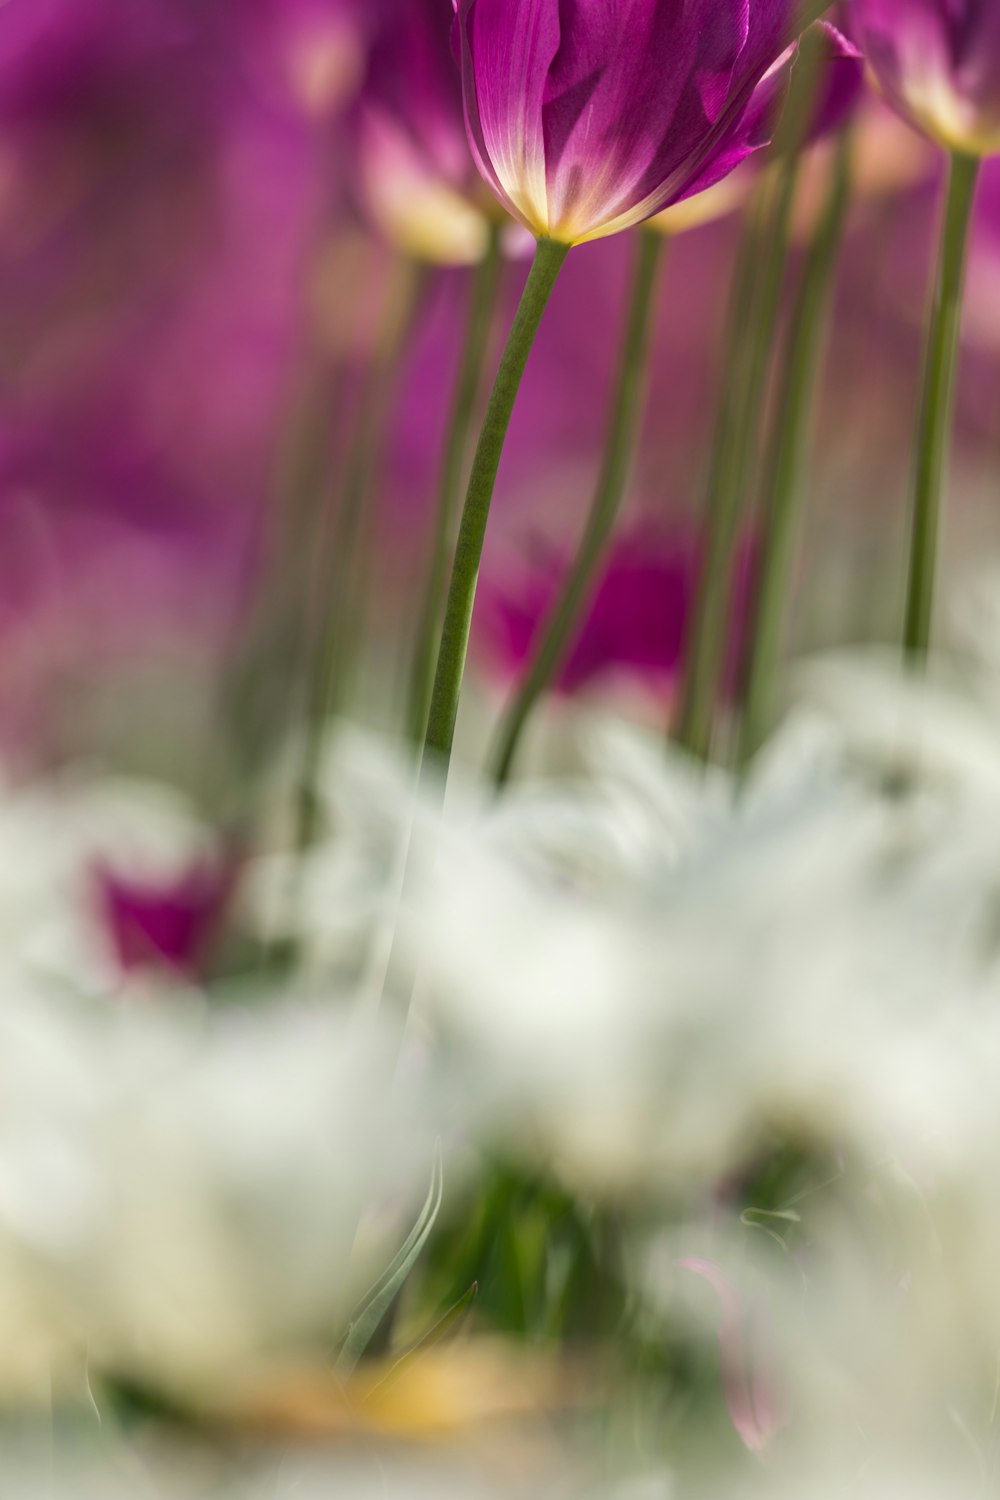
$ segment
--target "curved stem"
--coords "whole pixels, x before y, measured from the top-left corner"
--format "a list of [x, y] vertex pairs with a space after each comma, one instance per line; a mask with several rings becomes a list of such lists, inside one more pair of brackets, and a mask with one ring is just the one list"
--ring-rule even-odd
[[529, 278], [502, 358], [488, 406], [470, 478], [451, 577], [424, 747], [438, 754], [446, 764], [451, 755], [478, 578], [491, 502], [505, 439], [525, 367], [546, 306], [570, 247], [543, 238], [538, 244]]
[[980, 165], [979, 160], [955, 153], [952, 158], [942, 236], [937, 288], [929, 326], [923, 390], [917, 440], [910, 564], [904, 639], [906, 654], [917, 667], [925, 664], [930, 644], [937, 551], [944, 480], [949, 458], [953, 421], [955, 386], [968, 241]]
[[525, 727], [534, 707], [562, 665], [573, 640], [574, 633], [591, 596], [598, 569], [605, 554], [626, 488], [641, 418], [653, 332], [653, 311], [664, 238], [651, 230], [639, 232], [634, 280], [602, 471], [578, 553], [554, 610], [542, 631], [530, 665], [501, 723], [493, 770], [497, 786], [506, 784]]
[[827, 202], [810, 246], [792, 319], [770, 452], [767, 460], [760, 565], [750, 631], [739, 754], [740, 763], [745, 765], [760, 746], [766, 731], [772, 690], [780, 651], [803, 491], [802, 478], [839, 247], [846, 218], [850, 185], [850, 142], [846, 133], [839, 145]]
[[717, 427], [715, 456], [710, 481], [704, 556], [688, 636], [680, 715], [675, 734], [679, 744], [701, 759], [707, 759], [710, 749], [713, 713], [724, 659], [730, 583], [740, 515], [753, 470], [767, 385], [767, 376], [788, 249], [791, 215], [799, 173], [799, 155], [792, 153], [782, 163], [772, 197], [767, 188], [751, 211], [737, 267], [726, 347], [734, 359]]
[[419, 621], [411, 674], [408, 726], [412, 740], [420, 745], [426, 729], [447, 576], [448, 557], [452, 546], [456, 508], [470, 443], [471, 429], [483, 381], [483, 371], [490, 339], [502, 258], [500, 228], [494, 227], [486, 254], [476, 269], [470, 295], [468, 321], [444, 448], [434, 528], [429, 579]]

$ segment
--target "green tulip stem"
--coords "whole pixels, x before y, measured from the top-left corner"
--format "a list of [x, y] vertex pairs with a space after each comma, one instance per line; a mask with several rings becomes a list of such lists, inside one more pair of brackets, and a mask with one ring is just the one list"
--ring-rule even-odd
[[493, 769], [496, 785], [503, 786], [508, 779], [525, 726], [534, 709], [565, 660], [583, 614], [591, 598], [600, 565], [605, 557], [626, 490], [642, 415], [652, 343], [656, 292], [665, 238], [649, 230], [638, 233], [635, 272], [602, 469], [578, 553], [552, 613], [542, 630], [529, 666], [501, 722]]
[[704, 552], [688, 635], [680, 711], [675, 733], [678, 743], [699, 759], [707, 760], [710, 751], [714, 711], [724, 660], [731, 580], [740, 518], [753, 479], [771, 354], [788, 251], [791, 217], [799, 173], [798, 157], [789, 155], [777, 169], [777, 181], [766, 185], [750, 211], [734, 278], [729, 328], [725, 343], [731, 362], [718, 421], [708, 494]]
[[827, 199], [808, 251], [796, 302], [792, 314], [771, 444], [766, 463], [760, 562], [749, 637], [739, 754], [740, 764], [747, 764], [761, 744], [766, 733], [786, 617], [801, 509], [807, 494], [802, 482], [838, 256], [849, 203], [851, 160], [849, 136], [845, 133], [839, 145]]
[[474, 275], [469, 301], [467, 327], [460, 359], [445, 442], [434, 525], [428, 583], [420, 614], [411, 673], [408, 725], [413, 742], [421, 744], [426, 730], [447, 580], [448, 561], [453, 547], [457, 505], [470, 447], [472, 427], [480, 397], [498, 291], [502, 259], [500, 225], [491, 231], [488, 248]]
[[478, 580], [492, 498], [510, 420], [533, 343], [558, 276], [570, 246], [543, 238], [538, 242], [535, 257], [493, 387], [476, 452], [458, 534], [425, 739], [425, 748], [447, 766], [452, 750]]
[[904, 635], [905, 653], [918, 668], [926, 663], [931, 635], [935, 578], [944, 484], [949, 459], [953, 425], [956, 376], [968, 242], [980, 166], [979, 160], [957, 153], [952, 156], [943, 227], [937, 287], [929, 323], [924, 379], [916, 448], [910, 564]]

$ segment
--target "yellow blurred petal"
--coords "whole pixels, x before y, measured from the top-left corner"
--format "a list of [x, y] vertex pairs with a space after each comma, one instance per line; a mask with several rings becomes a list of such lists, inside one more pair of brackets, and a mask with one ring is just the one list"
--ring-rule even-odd
[[307, 1439], [325, 1439], [362, 1434], [409, 1440], [464, 1438], [495, 1422], [526, 1419], [581, 1403], [586, 1387], [579, 1371], [553, 1359], [493, 1340], [462, 1341], [454, 1346], [434, 1350], [397, 1370], [393, 1362], [363, 1366], [347, 1383], [339, 1383], [330, 1368], [306, 1367], [261, 1371], [243, 1380], [216, 1415], [242, 1430]]
[[703, 192], [670, 207], [648, 222], [648, 227], [667, 236], [674, 236], [703, 226], [726, 216], [743, 205], [748, 195], [756, 174], [745, 168], [731, 173], [728, 177]]

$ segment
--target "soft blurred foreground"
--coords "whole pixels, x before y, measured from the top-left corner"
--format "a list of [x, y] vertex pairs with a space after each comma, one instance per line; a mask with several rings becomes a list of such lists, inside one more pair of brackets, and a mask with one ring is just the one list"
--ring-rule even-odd
[[[667, 228], [646, 406], [625, 503], [569, 649], [532, 715], [502, 793], [493, 776], [498, 730], [573, 561], [597, 477], [635, 242], [627, 235], [573, 249], [529, 365], [499, 475], [450, 776], [420, 757], [427, 578], [471, 297], [493, 284], [496, 304], [477, 332], [490, 370], [525, 277], [526, 232], [501, 222], [468, 152], [447, 33], [413, 28], [417, 0], [6, 0], [0, 20], [0, 1495], [51, 1500], [315, 1500], [332, 1495], [447, 1500], [977, 1500], [1000, 1482], [1000, 469], [1000, 166], [984, 166], [973, 228], [933, 652], [925, 671], [903, 669], [898, 641], [905, 583], [907, 487], [943, 160], [857, 76], [850, 80], [851, 195], [807, 454], [795, 486], [802, 517], [765, 730], [746, 758], [739, 738], [762, 549], [760, 508], [790, 390], [765, 366], [755, 449], [742, 477], [709, 756], [670, 740], [690, 651], [721, 409], [733, 372], [729, 290], [749, 225], [787, 169], [779, 155], [740, 165], [704, 215], [692, 198]], [[830, 134], [802, 148], [773, 339], [781, 352], [839, 155]]]

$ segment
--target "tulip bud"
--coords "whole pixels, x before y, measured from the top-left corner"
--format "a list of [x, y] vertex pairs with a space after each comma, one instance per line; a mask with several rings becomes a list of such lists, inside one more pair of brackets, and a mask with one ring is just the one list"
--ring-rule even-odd
[[457, 0], [456, 40], [461, 59], [467, 126], [479, 169], [506, 209], [538, 237], [573, 245], [619, 232], [716, 183], [767, 141], [784, 78], [773, 66], [789, 48], [801, 22], [800, 7], [789, 0], [696, 0], [681, 7], [669, 0], [577, 0], [570, 6], [554, 0]]
[[1000, 7], [995, 0], [855, 0], [854, 15], [858, 38], [886, 98], [895, 109], [932, 140], [960, 154], [977, 157], [1000, 154]]

